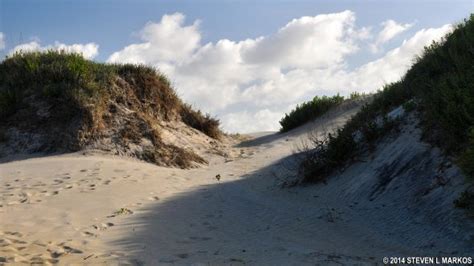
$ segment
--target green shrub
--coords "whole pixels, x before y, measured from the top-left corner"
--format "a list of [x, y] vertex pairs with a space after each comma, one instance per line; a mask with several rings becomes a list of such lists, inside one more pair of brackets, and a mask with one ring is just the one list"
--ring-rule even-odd
[[[331, 173], [337, 169], [343, 168], [345, 164], [353, 159], [360, 153], [363, 147], [367, 147], [370, 151], [374, 148], [374, 144], [380, 139], [380, 137], [397, 128], [398, 120], [389, 120], [384, 117], [379, 125], [375, 121], [376, 117], [371, 108], [372, 104], [363, 106], [359, 112], [347, 122], [343, 128], [337, 130], [335, 134], [328, 134], [324, 140], [312, 139], [313, 144], [315, 148], [307, 152], [305, 157], [301, 163], [300, 167], [303, 177], [303, 181], [308, 182], [317, 182], [324, 181]], [[355, 134], [361, 134], [362, 138], [356, 142], [355, 138]]]
[[1, 90], [0, 93], [0, 118], [12, 113], [15, 109], [19, 101], [19, 97], [15, 90], [8, 88], [7, 89]]
[[458, 161], [459, 165], [466, 175], [470, 178], [474, 178], [474, 129], [473, 127], [470, 131], [470, 139], [465, 150], [460, 156]]
[[468, 209], [472, 211], [474, 211], [474, 194], [470, 193], [467, 189], [460, 194], [459, 198], [454, 201], [454, 203], [455, 207], [464, 209]]
[[0, 143], [3, 143], [8, 141], [9, 139], [7, 134], [5, 130], [1, 129], [0, 130]]
[[354, 100], [359, 99], [367, 95], [364, 93], [360, 93], [356, 91], [353, 92], [351, 92], [349, 96], [350, 101], [351, 100]]
[[406, 102], [402, 105], [404, 110], [407, 112], [410, 112], [416, 109], [416, 105], [415, 101], [411, 100], [410, 100]]
[[316, 96], [310, 101], [297, 106], [294, 110], [284, 116], [280, 121], [281, 128], [279, 132], [286, 132], [299, 126], [305, 123], [315, 119], [319, 117], [325, 113], [330, 109], [335, 106], [340, 104], [344, 101], [344, 97], [338, 95], [330, 97], [325, 96], [321, 97]]

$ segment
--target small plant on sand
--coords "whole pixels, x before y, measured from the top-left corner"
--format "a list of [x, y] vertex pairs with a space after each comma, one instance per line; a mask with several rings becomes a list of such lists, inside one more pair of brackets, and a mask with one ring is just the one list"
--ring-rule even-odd
[[113, 214], [117, 216], [118, 215], [124, 215], [133, 214], [133, 211], [132, 211], [127, 208], [120, 208], [120, 209], [114, 212]]

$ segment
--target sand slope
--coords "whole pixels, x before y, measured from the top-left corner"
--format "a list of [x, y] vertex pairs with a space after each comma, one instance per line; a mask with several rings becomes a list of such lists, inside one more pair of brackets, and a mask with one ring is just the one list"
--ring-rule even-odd
[[[319, 133], [339, 127], [358, 110], [358, 105], [345, 106], [328, 114], [316, 122], [282, 135], [258, 134], [255, 139], [227, 149], [227, 159], [214, 154], [208, 167], [186, 170], [166, 168], [128, 159], [101, 156], [63, 155], [9, 162], [0, 165], [0, 262], [28, 262], [94, 264], [213, 264], [297, 265], [314, 264], [366, 264], [381, 263], [381, 257], [399, 255], [465, 254], [473, 244], [468, 229], [453, 221], [462, 218], [462, 212], [453, 209], [450, 203], [452, 197], [439, 204], [433, 203], [438, 199], [461, 190], [463, 186], [455, 167], [447, 175], [450, 179], [442, 186], [436, 186], [421, 197], [419, 205], [414, 199], [421, 192], [403, 187], [394, 188], [405, 183], [412, 188], [431, 187], [431, 173], [424, 179], [420, 172], [428, 173], [439, 161], [440, 155], [416, 139], [415, 129], [409, 129], [397, 139], [392, 139], [381, 145], [371, 160], [354, 164], [341, 174], [337, 174], [328, 184], [302, 187], [282, 188], [281, 184], [294, 176], [295, 164], [293, 152], [311, 129]], [[420, 159], [408, 168], [424, 167], [416, 173], [407, 168], [399, 169], [404, 163], [399, 154]], [[380, 173], [392, 162], [390, 180], [382, 190], [379, 185]], [[429, 162], [422, 164], [423, 158], [429, 158]], [[408, 143], [399, 150], [399, 143]]]

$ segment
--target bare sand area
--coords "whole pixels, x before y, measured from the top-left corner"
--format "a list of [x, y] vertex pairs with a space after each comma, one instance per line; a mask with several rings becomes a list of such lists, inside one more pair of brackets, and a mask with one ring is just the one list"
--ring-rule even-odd
[[[472, 228], [463, 223], [463, 212], [452, 207], [452, 201], [464, 187], [455, 167], [445, 170], [443, 186], [435, 186], [431, 173], [441, 162], [440, 155], [434, 150], [416, 139], [416, 128], [409, 128], [396, 139], [382, 143], [370, 160], [356, 163], [324, 184], [290, 187], [281, 186], [295, 176], [295, 157], [291, 156], [310, 131], [323, 133], [342, 125], [359, 107], [353, 106], [333, 111], [314, 122], [286, 134], [261, 133], [252, 135], [253, 139], [228, 147], [227, 158], [209, 153], [209, 165], [187, 170], [161, 167], [128, 158], [97, 155], [70, 154], [15, 160], [0, 164], [0, 263], [14, 264], [29, 263], [59, 264], [204, 265], [238, 264], [263, 265], [347, 264], [358, 265], [382, 264], [382, 257], [389, 256], [467, 255], [473, 244]], [[379, 186], [382, 169], [387, 169], [384, 186]], [[408, 170], [399, 169], [410, 162], [404, 160], [415, 160]]]

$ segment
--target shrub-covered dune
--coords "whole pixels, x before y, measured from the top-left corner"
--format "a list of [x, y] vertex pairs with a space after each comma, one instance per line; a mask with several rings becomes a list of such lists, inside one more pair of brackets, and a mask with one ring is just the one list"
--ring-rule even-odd
[[360, 155], [374, 147], [375, 143], [397, 127], [397, 121], [388, 118], [387, 114], [392, 110], [400, 106], [409, 111], [415, 110], [419, 113], [424, 139], [435, 146], [439, 147], [448, 155], [453, 156], [467, 176], [474, 177], [474, 46], [474, 14], [460, 24], [439, 43], [434, 43], [426, 48], [422, 56], [418, 57], [412, 67], [400, 81], [386, 86], [373, 97], [373, 101], [365, 106], [341, 129], [316, 144], [317, 148], [312, 151], [302, 165], [305, 181], [319, 181], [323, 180], [336, 170], [340, 169]]
[[53, 51], [43, 52], [18, 53], [7, 58], [0, 63], [0, 156], [22, 153], [47, 152], [72, 152], [90, 148], [102, 150], [114, 154], [125, 154], [157, 164], [184, 167], [189, 167], [196, 163], [202, 163], [206, 161], [191, 150], [168, 142], [162, 138], [162, 130], [173, 124], [184, 124], [189, 130], [193, 128], [213, 139], [219, 140], [223, 135], [219, 128], [219, 121], [192, 108], [179, 99], [166, 77], [150, 67], [135, 65], [102, 64], [86, 60], [80, 55]]

